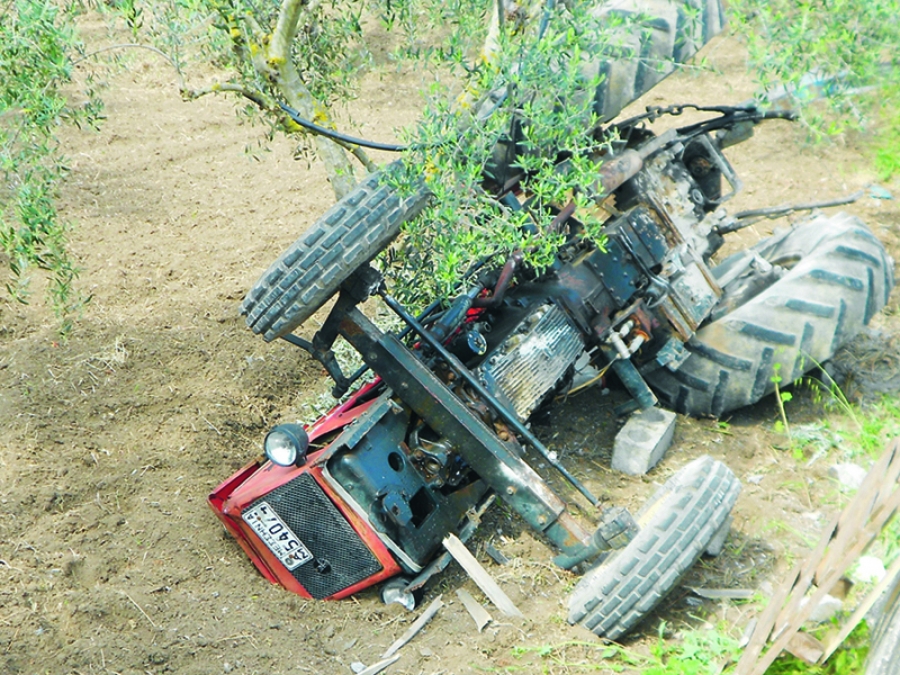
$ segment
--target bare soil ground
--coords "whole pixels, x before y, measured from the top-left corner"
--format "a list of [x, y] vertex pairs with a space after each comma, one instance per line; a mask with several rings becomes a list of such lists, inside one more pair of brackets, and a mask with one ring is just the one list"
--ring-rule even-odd
[[[265, 344], [246, 329], [236, 310], [241, 297], [272, 260], [334, 201], [321, 168], [292, 160], [290, 143], [279, 138], [255, 159], [244, 153], [263, 133], [236, 118], [232, 101], [217, 97], [183, 104], [167, 66], [142, 54], [108, 81], [106, 119], [100, 131], [67, 132], [64, 142], [72, 171], [62, 196], [63, 215], [74, 222], [73, 247], [84, 270], [79, 283], [93, 297], [68, 340], [60, 340], [54, 319], [42, 306], [3, 305], [0, 330], [0, 673], [348, 673], [355, 660], [371, 665], [416, 616], [380, 602], [374, 590], [335, 604], [306, 601], [264, 581], [204, 503], [209, 491], [257, 452], [267, 427], [279, 421], [307, 417], [309, 400], [328, 388], [320, 368], [287, 344]], [[646, 478], [621, 477], [608, 468], [617, 421], [612, 414], [613, 397], [589, 392], [559, 411], [542, 433], [562, 454], [567, 466], [607, 499], [634, 509], [672, 472], [703, 452], [724, 460], [744, 482], [730, 543], [722, 557], [699, 566], [690, 583], [751, 588], [773, 582], [841, 502], [824, 460], [808, 466], [784, 450], [784, 437], [771, 429], [777, 411], [772, 399], [733, 415], [726, 430], [711, 421], [680, 418], [675, 442], [664, 462]], [[511, 650], [567, 643], [566, 661], [584, 660], [592, 635], [566, 624], [564, 599], [575, 578], [549, 562], [553, 553], [502, 508], [495, 508], [474, 545], [478, 556], [489, 539], [513, 561], [491, 570], [527, 617], [525, 621], [498, 620], [479, 635], [453, 591], [464, 586], [481, 598], [477, 588], [453, 567], [426, 591], [426, 602], [441, 592], [447, 605], [387, 671], [394, 674], [494, 672], [570, 672], [533, 651], [517, 657]], [[855, 136], [833, 145], [806, 146], [802, 130], [777, 121], [759, 129], [756, 138], [729, 152], [746, 189], [729, 209], [821, 200], [854, 192], [875, 180], [866, 141]], [[739, 43], [726, 37], [706, 49], [713, 71], [677, 74], [641, 103], [739, 103], [752, 92]], [[418, 82], [384, 67], [372, 71], [352, 111], [362, 134], [387, 141], [393, 128], [416, 118]], [[698, 603], [681, 589], [642, 630], [653, 635], [661, 618], [673, 629], [725, 619], [741, 630], [754, 608]], [[865, 198], [846, 209], [863, 217], [897, 258], [900, 253], [900, 214], [896, 202]], [[818, 420], [827, 414], [807, 396], [798, 396], [790, 411], [796, 424]], [[896, 334], [897, 294], [877, 325]], [[749, 242], [777, 224], [766, 222], [740, 237]]]

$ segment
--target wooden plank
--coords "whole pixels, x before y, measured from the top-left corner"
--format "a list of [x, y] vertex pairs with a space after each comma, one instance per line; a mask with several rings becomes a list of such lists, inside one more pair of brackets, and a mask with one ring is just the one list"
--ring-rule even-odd
[[759, 618], [735, 670], [735, 675], [745, 675], [750, 672], [760, 656], [765, 645], [771, 633], [777, 617], [785, 600], [793, 588], [795, 588], [803, 569], [802, 565], [797, 563], [786, 581], [779, 587]]
[[[765, 638], [760, 642], [759, 634], [766, 631], [761, 621], [736, 670], [736, 675], [762, 675], [787, 645], [820, 601], [857, 557], [869, 544], [900, 505], [900, 490], [895, 490], [900, 472], [900, 441], [894, 441], [871, 469], [857, 495], [823, 533], [815, 550], [799, 568], [799, 578], [793, 574], [793, 580], [781, 588], [789, 588], [790, 599], [776, 619], [772, 645], [762, 658], [759, 654], [765, 642]], [[814, 579], [818, 587], [805, 604], [801, 604]], [[783, 592], [778, 592], [777, 597], [783, 597]]]
[[[864, 528], [863, 535], [857, 542], [835, 566], [822, 581], [822, 585], [809, 598], [808, 602], [800, 606], [785, 626], [779, 630], [779, 636], [766, 653], [757, 663], [755, 669], [751, 672], [755, 675], [763, 675], [767, 669], [786, 646], [792, 636], [808, 618], [812, 611], [846, 570], [880, 530], [883, 523], [883, 514], [880, 514], [868, 527]], [[900, 489], [888, 503], [892, 513], [896, 506], [895, 502], [900, 503]], [[886, 510], [883, 505], [882, 510]]]
[[807, 633], [801, 631], [793, 634], [790, 639], [784, 650], [811, 665], [816, 664], [822, 656], [825, 650], [821, 642]]
[[477, 626], [478, 632], [482, 632], [484, 628], [492, 619], [490, 615], [484, 607], [479, 603], [475, 599], [466, 589], [457, 589], [456, 594], [463, 604]]
[[382, 660], [362, 670], [358, 675], [376, 675], [395, 662], [401, 657], [398, 653], [393, 656]]
[[850, 617], [842, 626], [839, 632], [827, 641], [821, 662], [825, 662], [843, 642], [879, 598], [900, 574], [900, 557], [898, 557], [891, 566], [883, 579], [866, 597]]
[[845, 509], [841, 516], [842, 520], [840, 527], [844, 535], [817, 565], [816, 583], [820, 586], [819, 580], [826, 575], [828, 571], [834, 568], [837, 559], [845, 549], [847, 540], [855, 535], [859, 526], [867, 521], [878, 508], [890, 496], [900, 477], [900, 443], [895, 439], [868, 472], [850, 505]]
[[433, 617], [443, 605], [442, 596], [439, 595], [416, 620], [405, 633], [390, 646], [383, 655], [381, 659], [388, 659], [413, 638]]
[[507, 616], [524, 618], [522, 614], [512, 601], [502, 590], [496, 582], [455, 535], [450, 534], [443, 541], [444, 546], [497, 608]]
[[[816, 547], [811, 553], [801, 564], [801, 573], [799, 578], [790, 589], [790, 595], [787, 603], [779, 612], [773, 626], [772, 640], [777, 640], [789, 626], [790, 621], [801, 609], [803, 599], [814, 578], [818, 561], [825, 553], [828, 546], [840, 536], [839, 528], [840, 514], [835, 516], [823, 532]], [[811, 613], [812, 608], [806, 605]]]

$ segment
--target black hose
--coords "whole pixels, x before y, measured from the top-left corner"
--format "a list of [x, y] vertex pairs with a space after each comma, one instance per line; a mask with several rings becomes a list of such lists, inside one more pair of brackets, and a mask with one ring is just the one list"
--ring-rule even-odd
[[319, 125], [300, 116], [297, 111], [283, 103], [278, 103], [279, 107], [296, 123], [304, 128], [336, 141], [366, 148], [391, 152], [403, 152], [408, 149], [408, 146], [389, 144], [385, 144], [352, 137]]

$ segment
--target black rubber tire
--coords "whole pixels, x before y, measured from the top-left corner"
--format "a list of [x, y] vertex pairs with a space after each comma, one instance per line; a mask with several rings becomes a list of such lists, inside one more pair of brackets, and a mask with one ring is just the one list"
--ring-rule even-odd
[[595, 93], [596, 110], [601, 122], [610, 121], [629, 104], [648, 91], [696, 54], [698, 50], [722, 30], [725, 24], [725, 15], [721, 0], [611, 0], [597, 4], [596, 15], [608, 23], [621, 22], [616, 35], [601, 52], [599, 57], [586, 67], [586, 75], [602, 77]]
[[866, 666], [865, 675], [900, 675], [900, 577], [887, 592], [888, 597], [884, 612], [880, 618], [872, 635], [871, 644]]
[[644, 374], [648, 383], [656, 390], [663, 402], [677, 412], [700, 416], [716, 416], [755, 402], [774, 390], [776, 369], [784, 387], [833, 356], [837, 349], [858, 333], [885, 304], [893, 286], [893, 262], [870, 230], [857, 218], [842, 212], [831, 217], [819, 216], [784, 233], [765, 239], [753, 248], [768, 261], [791, 269], [780, 279], [730, 313], [702, 327], [686, 345], [691, 355], [674, 371], [664, 367]]
[[641, 531], [625, 548], [613, 553], [599, 565], [593, 568], [580, 580], [569, 600], [569, 622], [581, 624], [599, 636], [614, 640], [628, 632], [670, 592], [701, 555], [730, 514], [741, 488], [740, 483], [728, 467], [709, 456], [703, 456], [689, 463], [668, 480], [635, 516]]
[[242, 302], [240, 310], [252, 330], [269, 341], [291, 332], [305, 321], [337, 292], [341, 284], [359, 267], [372, 259], [396, 238], [403, 223], [417, 215], [428, 202], [429, 196], [423, 187], [413, 195], [403, 198], [383, 179], [382, 172], [370, 175], [331, 208], [280, 256], [259, 279]]

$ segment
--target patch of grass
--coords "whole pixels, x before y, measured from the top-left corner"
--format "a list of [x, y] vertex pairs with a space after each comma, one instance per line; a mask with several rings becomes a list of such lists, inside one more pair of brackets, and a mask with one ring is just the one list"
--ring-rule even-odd
[[513, 655], [518, 659], [537, 656], [540, 660], [540, 671], [535, 670], [535, 664], [514, 665], [503, 668], [501, 672], [538, 672], [547, 673], [600, 672], [615, 673], [636, 671], [646, 675], [718, 675], [726, 665], [735, 661], [739, 655], [738, 642], [719, 629], [683, 631], [679, 640], [666, 639], [666, 623], [661, 621], [656, 642], [651, 646], [649, 655], [640, 654], [635, 651], [614, 643], [579, 641], [568, 641], [554, 645], [520, 646], [513, 649]]
[[885, 97], [885, 102], [882, 106], [880, 118], [881, 123], [876, 135], [874, 143], [875, 153], [874, 162], [880, 179], [886, 181], [900, 174], [900, 110], [896, 107], [900, 97], [900, 87], [893, 87]]
[[807, 548], [811, 548], [815, 546], [816, 538], [807, 533], [793, 527], [784, 521], [779, 519], [773, 519], [763, 527], [763, 532], [770, 532], [787, 534], [791, 535], [804, 544]]
[[785, 654], [777, 659], [766, 671], [766, 675], [851, 675], [863, 672], [865, 662], [869, 648], [869, 630], [865, 622], [861, 622], [851, 633], [840, 648], [836, 651], [826, 663], [821, 665], [811, 665], [790, 655]]

